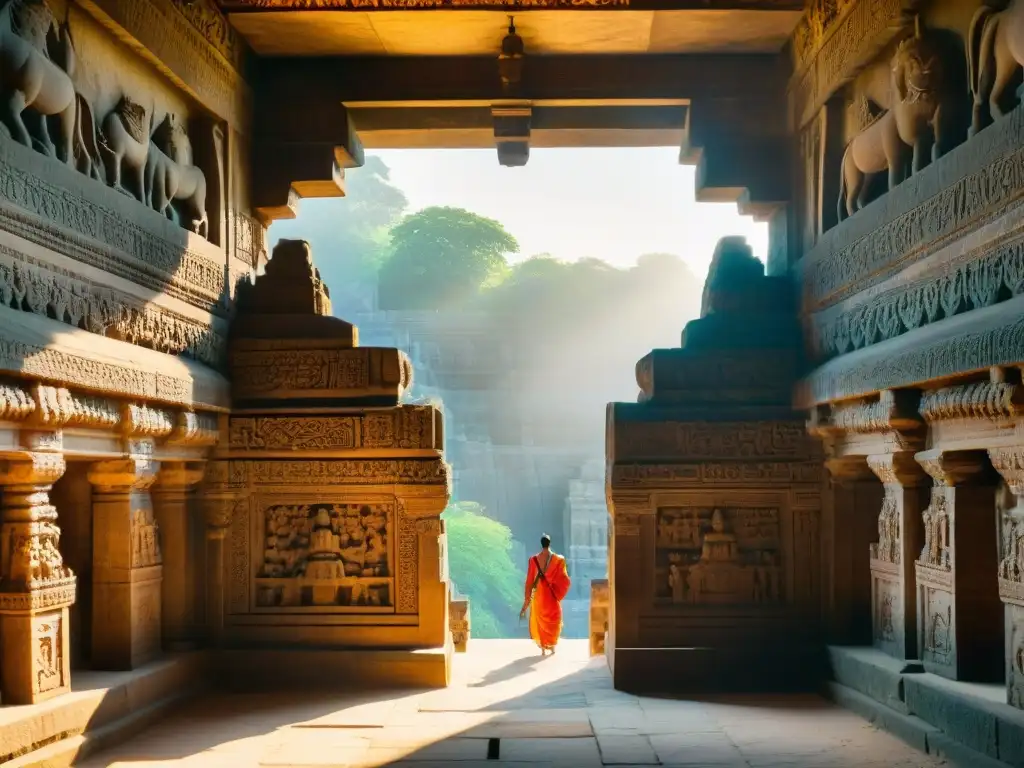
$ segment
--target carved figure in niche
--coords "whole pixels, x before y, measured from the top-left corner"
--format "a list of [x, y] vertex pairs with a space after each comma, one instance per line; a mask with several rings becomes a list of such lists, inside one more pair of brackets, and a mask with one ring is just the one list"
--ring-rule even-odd
[[949, 536], [949, 517], [946, 505], [946, 500], [943, 488], [937, 488], [933, 493], [932, 502], [922, 515], [924, 526], [925, 539], [920, 558], [920, 562], [927, 565], [949, 569], [950, 565]]
[[899, 512], [897, 501], [888, 491], [883, 500], [883, 504], [878, 519], [879, 541], [871, 546], [871, 554], [874, 559], [890, 563], [897, 564], [901, 562]]
[[669, 589], [674, 603], [684, 603], [687, 599], [687, 587], [688, 589], [687, 575], [678, 562], [672, 562], [669, 567]]
[[[124, 94], [115, 108], [104, 120], [100, 132], [100, 145], [106, 160], [106, 174], [109, 184], [118, 191], [134, 197], [141, 202], [146, 202], [145, 170], [149, 152], [150, 119], [144, 107]], [[126, 181], [131, 188], [124, 187]]]
[[388, 544], [391, 527], [387, 508], [368, 505], [341, 504], [291, 505], [272, 506], [265, 513], [265, 550], [255, 589], [256, 602], [259, 607], [310, 605], [317, 606], [359, 606], [380, 607], [392, 605], [392, 584], [388, 551]]
[[947, 142], [942, 134], [946, 79], [939, 47], [929, 36], [922, 36], [919, 25], [916, 34], [899, 45], [893, 57], [890, 72], [890, 108], [850, 141], [843, 156], [838, 214], [841, 221], [867, 205], [873, 175], [888, 170], [888, 190], [892, 189], [906, 178], [908, 161], [907, 150], [911, 149], [910, 163], [911, 173], [917, 173], [926, 165], [929, 158], [926, 152], [930, 144], [930, 159], [937, 159]]
[[29, 590], [43, 587], [53, 582], [68, 579], [72, 576], [70, 569], [65, 566], [57, 545], [60, 533], [59, 528], [53, 523], [43, 521], [30, 524], [31, 528], [14, 532], [11, 538], [8, 580]]
[[[76, 147], [86, 147], [82, 129], [83, 113], [91, 121], [91, 111], [83, 97], [76, 93], [72, 79], [76, 62], [73, 40], [67, 20], [58, 26], [52, 12], [45, 0], [8, 0], [0, 10], [0, 81], [4, 90], [0, 99], [0, 118], [16, 141], [74, 166]], [[56, 145], [50, 137], [49, 117], [56, 118], [58, 133]], [[92, 169], [85, 152], [83, 159], [85, 172], [91, 173]], [[27, 116], [32, 126], [25, 125]]]
[[881, 640], [886, 641], [891, 641], [895, 638], [894, 621], [894, 598], [892, 594], [886, 592], [881, 598], [876, 636]]
[[206, 179], [201, 169], [193, 165], [192, 147], [184, 127], [176, 116], [168, 114], [155, 131], [149, 149], [145, 170], [146, 202], [173, 222], [176, 216], [171, 201], [180, 201], [190, 229], [203, 237], [208, 237], [208, 217], [206, 209]]
[[944, 614], [940, 611], [933, 612], [928, 627], [927, 650], [937, 656], [943, 657], [948, 656], [951, 649], [951, 641], [950, 630], [952, 622], [951, 611], [951, 606], [947, 606]]
[[984, 127], [985, 116], [983, 112], [984, 103], [988, 101], [990, 118], [996, 120], [1006, 114], [1003, 104], [1006, 93], [1019, 67], [1024, 64], [1024, 0], [1011, 0], [1004, 10], [997, 10], [989, 5], [983, 5], [975, 12], [970, 25], [966, 44], [970, 87], [973, 100], [972, 122], [970, 132], [972, 136]]
[[58, 617], [51, 620], [38, 621], [35, 627], [37, 644], [36, 653], [37, 675], [37, 691], [41, 693], [59, 687], [62, 681], [61, 671], [59, 662], [60, 648], [60, 621]]

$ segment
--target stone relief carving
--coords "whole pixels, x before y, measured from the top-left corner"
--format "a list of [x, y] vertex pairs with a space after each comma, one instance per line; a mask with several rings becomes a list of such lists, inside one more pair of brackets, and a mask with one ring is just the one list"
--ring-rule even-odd
[[262, 608], [304, 606], [389, 607], [394, 605], [393, 578], [390, 549], [393, 540], [394, 506], [390, 504], [323, 504], [306, 505], [276, 505], [263, 510], [264, 550], [256, 581], [256, 606]]
[[814, 0], [794, 31], [792, 48], [795, 61], [795, 75], [791, 84], [792, 106], [796, 124], [803, 127], [841, 84], [847, 81], [875, 55], [879, 39], [900, 26], [903, 0], [873, 0], [869, 3], [852, 0]]
[[829, 358], [896, 337], [928, 324], [975, 309], [991, 306], [1010, 297], [1024, 293], [1024, 238], [1014, 238], [983, 254], [970, 253], [951, 266], [919, 280], [873, 296], [851, 308], [836, 312], [825, 312], [813, 316], [812, 346], [819, 358]]
[[920, 405], [920, 413], [925, 420], [930, 422], [954, 419], [979, 418], [995, 420], [1010, 418], [1019, 411], [1021, 398], [1024, 394], [1020, 385], [996, 382], [978, 382], [969, 384], [943, 388], [923, 393]]
[[[1010, 144], [1011, 138], [1007, 137], [1006, 152], [1000, 152], [984, 167], [943, 186], [935, 195], [907, 211], [884, 222], [848, 244], [823, 240], [820, 248], [809, 254], [803, 277], [804, 300], [809, 310], [817, 310], [840, 301], [889, 276], [910, 258], [917, 260], [928, 253], [930, 247], [983, 214], [997, 212], [1018, 200], [1024, 181], [1024, 151]], [[1010, 280], [1019, 280], [1016, 269], [1011, 272]]]
[[[4, 96], [12, 106], [1, 117], [13, 140], [54, 157], [90, 177], [126, 191], [122, 181], [128, 176], [131, 195], [173, 220], [179, 221], [202, 236], [207, 237], [206, 188], [204, 172], [192, 164], [191, 144], [179, 117], [168, 113], [152, 132], [153, 115], [126, 93], [112, 112], [97, 124], [90, 102], [76, 90], [74, 79], [77, 63], [69, 19], [58, 24], [46, 0], [9, 0], [0, 11], [0, 64], [5, 71], [20, 73], [7, 81]], [[50, 135], [48, 121], [53, 116], [60, 127], [55, 141]]]
[[[998, 10], [987, 3], [981, 5], [975, 13], [970, 24], [966, 46], [968, 53], [970, 88], [973, 99], [971, 134], [983, 129], [986, 118], [998, 119], [1005, 115], [1003, 102], [1014, 75], [1024, 63], [1024, 3], [1020, 0], [1011, 0], [1003, 10]], [[989, 115], [983, 113], [987, 101]]]
[[676, 604], [710, 605], [777, 602], [783, 599], [779, 525], [779, 511], [774, 508], [755, 509], [751, 508], [724, 509], [718, 508], [660, 508], [657, 514], [656, 570], [659, 586], [656, 596]]
[[433, 424], [436, 412], [433, 408], [420, 406], [403, 406], [389, 411], [337, 417], [305, 417], [233, 418], [230, 423], [229, 440], [230, 448], [246, 450], [323, 450], [369, 448], [392, 448], [405, 449], [440, 448], [434, 439]]
[[917, 173], [932, 159], [938, 158], [946, 144], [941, 117], [947, 88], [941, 53], [929, 36], [917, 34], [901, 43], [892, 59], [890, 78], [890, 107], [848, 144], [842, 161], [841, 194], [838, 213], [840, 221], [864, 207], [868, 201], [871, 176], [884, 170], [888, 171], [888, 190], [892, 189], [906, 178], [908, 165], [911, 173]]
[[871, 559], [892, 564], [898, 564], [902, 561], [900, 515], [899, 502], [896, 496], [900, 491], [899, 487], [894, 484], [886, 483], [882, 507], [878, 517], [879, 542], [870, 544], [870, 553]]
[[814, 483], [820, 480], [823, 469], [820, 463], [772, 462], [745, 463], [727, 463], [709, 462], [698, 464], [644, 464], [616, 463], [611, 469], [611, 482], [616, 487], [675, 486], [746, 483], [751, 484], [771, 483], [786, 484], [796, 482]]
[[352, 449], [358, 447], [356, 434], [358, 418], [353, 416], [346, 417], [272, 418], [237, 418], [230, 420], [229, 443], [231, 447], [250, 450], [325, 450]]
[[947, 494], [945, 485], [936, 485], [932, 490], [930, 505], [923, 511], [923, 517], [925, 537], [923, 546], [918, 563], [947, 571], [951, 570], [950, 516], [947, 504]]
[[924, 587], [924, 604], [921, 609], [925, 614], [922, 643], [925, 660], [941, 663], [949, 663], [953, 650], [954, 639], [953, 633], [951, 596], [948, 592]]
[[209, 325], [81, 278], [66, 270], [55, 270], [0, 243], [0, 258], [7, 256], [11, 263], [0, 262], [0, 302], [9, 307], [56, 319], [69, 325], [173, 354], [183, 354], [215, 368], [224, 367], [226, 344], [224, 336]]
[[619, 446], [617, 455], [624, 457], [666, 455], [676, 458], [697, 457], [702, 459], [713, 458], [751, 458], [761, 456], [768, 458], [797, 458], [809, 455], [810, 449], [804, 426], [798, 423], [770, 422], [645, 422], [623, 424], [617, 431], [615, 438]]
[[236, 352], [233, 360], [236, 376], [240, 377], [244, 395], [249, 397], [281, 390], [300, 390], [358, 388], [368, 386], [370, 379], [368, 366], [367, 347], [348, 350], [333, 350]]
[[231, 472], [236, 474], [231, 481], [244, 485], [251, 478], [253, 482], [264, 484], [317, 483], [375, 485], [409, 484], [414, 485], [448, 485], [450, 478], [450, 466], [435, 458], [420, 460], [351, 460], [263, 461], [231, 461]]
[[235, 256], [255, 268], [267, 260], [266, 235], [266, 229], [257, 219], [235, 210], [234, 217], [234, 228]]
[[162, 556], [160, 547], [159, 528], [151, 505], [147, 503], [139, 506], [132, 510], [130, 534], [132, 542], [131, 555], [131, 568], [141, 568], [150, 567], [162, 564]]
[[36, 692], [41, 693], [63, 687], [65, 683], [64, 679], [63, 648], [63, 623], [61, 614], [55, 613], [36, 617], [33, 621], [34, 651], [36, 674]]
[[874, 636], [876, 641], [886, 643], [895, 642], [896, 638], [895, 626], [900, 612], [900, 602], [893, 583], [883, 579], [875, 579], [875, 609]]
[[223, 57], [237, 69], [242, 70], [245, 46], [240, 36], [216, 6], [214, 0], [172, 0], [175, 8]]

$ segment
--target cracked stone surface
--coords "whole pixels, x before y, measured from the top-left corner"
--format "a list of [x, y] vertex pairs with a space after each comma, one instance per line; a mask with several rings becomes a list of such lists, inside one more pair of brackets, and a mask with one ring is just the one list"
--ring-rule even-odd
[[718, 697], [697, 701], [644, 698], [614, 691], [604, 658], [588, 659], [586, 641], [565, 641], [553, 657], [542, 658], [530, 642], [471, 640], [469, 653], [455, 657], [452, 687], [438, 691], [307, 693], [294, 691], [259, 694], [216, 693], [188, 704], [130, 741], [84, 760], [80, 765], [131, 768], [172, 766], [242, 768], [366, 768], [382, 766], [481, 768], [495, 765], [550, 768], [600, 766], [660, 766], [703, 768], [933, 768], [947, 763], [920, 753], [853, 714], [813, 695]]

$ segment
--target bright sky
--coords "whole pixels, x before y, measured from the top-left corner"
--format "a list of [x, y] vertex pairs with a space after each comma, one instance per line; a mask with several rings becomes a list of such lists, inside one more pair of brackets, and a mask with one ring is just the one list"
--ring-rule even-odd
[[571, 149], [532, 149], [528, 165], [523, 168], [500, 167], [495, 150], [375, 150], [391, 169], [391, 182], [406, 193], [412, 211], [434, 205], [461, 207], [498, 220], [520, 241], [522, 258], [546, 252], [566, 261], [595, 256], [619, 267], [630, 267], [641, 254], [655, 252], [675, 253], [684, 258], [698, 277], [704, 278], [716, 241], [724, 235], [745, 235], [760, 259], [767, 253], [767, 226], [738, 215], [734, 204], [696, 204], [694, 197], [694, 168], [678, 164], [678, 148]]

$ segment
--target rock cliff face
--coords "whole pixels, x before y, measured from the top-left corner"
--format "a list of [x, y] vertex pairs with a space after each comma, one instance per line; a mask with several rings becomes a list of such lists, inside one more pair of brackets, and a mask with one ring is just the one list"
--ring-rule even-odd
[[[592, 546], [578, 542], [579, 532], [563, 520], [587, 498], [588, 521], [596, 503], [604, 510], [601, 456], [603, 448], [601, 405], [593, 407], [585, 400], [574, 405], [557, 400], [551, 382], [533, 380], [513, 358], [513, 346], [492, 335], [472, 313], [368, 312], [353, 315], [363, 345], [392, 345], [408, 351], [417, 375], [410, 397], [416, 400], [440, 399], [446, 414], [446, 455], [453, 468], [453, 499], [472, 500], [484, 505], [490, 515], [512, 528], [513, 536], [531, 552], [534, 541], [545, 531], [555, 536], [555, 548], [567, 554], [573, 580], [589, 584], [591, 571], [605, 572], [607, 548], [603, 537], [594, 553], [575, 558], [576, 548]], [[585, 620], [581, 618], [578, 635], [585, 636]], [[586, 589], [578, 595], [587, 600]]]

